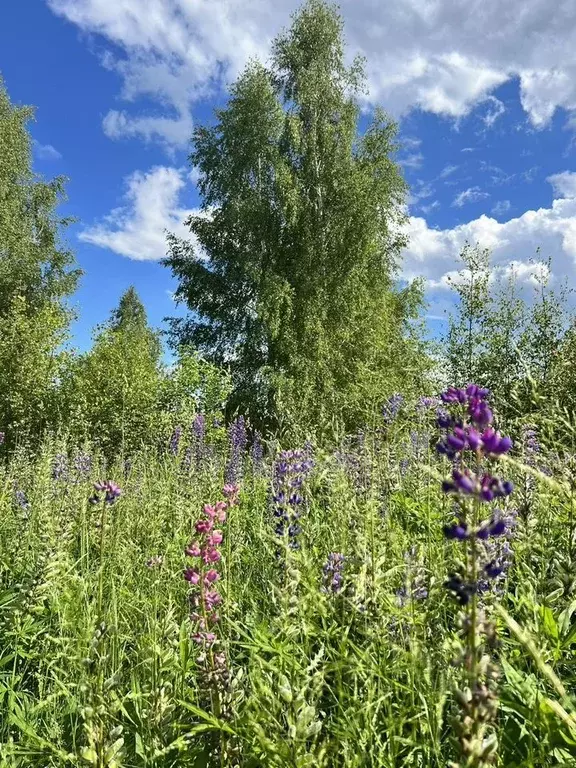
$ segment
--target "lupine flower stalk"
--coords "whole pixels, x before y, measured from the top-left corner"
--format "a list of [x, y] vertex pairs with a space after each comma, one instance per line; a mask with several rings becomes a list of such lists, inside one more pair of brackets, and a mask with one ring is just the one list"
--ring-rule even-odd
[[[521, 443], [524, 463], [529, 467], [536, 469], [538, 462], [537, 460], [541, 450], [538, 438], [536, 427], [530, 423], [523, 426], [521, 433]], [[519, 504], [520, 514], [525, 523], [527, 521], [534, 504], [534, 499], [536, 487], [536, 480], [534, 476], [526, 471], [521, 489]]]
[[[119, 486], [110, 480], [105, 481], [99, 481], [94, 484], [94, 494], [89, 498], [89, 503], [93, 505], [101, 504], [101, 515], [99, 524], [100, 532], [100, 540], [99, 544], [100, 556], [98, 599], [97, 612], [99, 620], [102, 620], [103, 604], [103, 591], [105, 559], [105, 542], [106, 516], [107, 508], [115, 503], [120, 496], [122, 492]], [[104, 496], [100, 496], [103, 492]]]
[[30, 503], [24, 491], [18, 488], [15, 483], [14, 490], [14, 501], [22, 510], [27, 511], [30, 507]]
[[[229, 510], [238, 503], [238, 489], [236, 485], [227, 484], [223, 490], [224, 499], [212, 504], [206, 504], [199, 519], [195, 523], [195, 536], [185, 548], [185, 554], [194, 563], [184, 569], [184, 577], [190, 586], [189, 600], [191, 609], [190, 618], [193, 626], [192, 639], [199, 649], [196, 661], [200, 667], [202, 684], [205, 693], [209, 695], [213, 712], [216, 717], [225, 717], [226, 696], [230, 681], [230, 677], [226, 654], [218, 637], [219, 609], [223, 601], [223, 597], [217, 586], [222, 577], [220, 565], [222, 560], [221, 546], [224, 539], [224, 528]], [[221, 749], [222, 753], [228, 748], [222, 740]]]
[[251, 447], [251, 455], [253, 470], [256, 475], [261, 474], [263, 469], [263, 460], [264, 452], [262, 440], [260, 433], [256, 431], [253, 436], [253, 439]]
[[323, 567], [323, 581], [321, 591], [330, 594], [337, 594], [342, 590], [343, 584], [343, 571], [346, 558], [340, 553], [332, 553], [329, 554], [326, 562]]
[[200, 518], [195, 524], [196, 537], [185, 547], [185, 555], [194, 561], [194, 566], [188, 566], [184, 572], [184, 577], [190, 586], [191, 619], [195, 628], [192, 638], [194, 642], [206, 649], [211, 649], [217, 641], [215, 626], [219, 620], [218, 607], [222, 602], [222, 597], [215, 585], [221, 579], [220, 564], [222, 558], [221, 547], [224, 537], [223, 525], [227, 519], [228, 510], [238, 502], [238, 487], [228, 485], [224, 487], [225, 500], [205, 505]]
[[283, 540], [290, 549], [299, 549], [298, 537], [301, 531], [299, 523], [303, 501], [302, 488], [303, 482], [313, 466], [313, 460], [302, 450], [281, 451], [274, 468], [274, 478], [272, 488], [272, 499], [274, 506], [274, 515], [277, 519], [275, 531], [276, 535]]
[[392, 423], [397, 417], [404, 402], [403, 396], [399, 393], [395, 393], [390, 397], [389, 397], [382, 409], [383, 420], [388, 424]]
[[62, 453], [58, 453], [54, 458], [52, 469], [52, 479], [57, 480], [67, 481], [69, 472], [68, 459], [66, 455]]
[[74, 458], [74, 468], [79, 482], [89, 477], [92, 469], [92, 457], [88, 454], [82, 451], [79, 451]]
[[169, 451], [172, 456], [176, 456], [178, 454], [180, 442], [182, 435], [182, 426], [176, 426], [171, 436], [169, 443]]
[[513, 446], [510, 438], [501, 436], [492, 426], [493, 416], [488, 400], [489, 391], [474, 384], [463, 389], [449, 388], [441, 398], [447, 410], [439, 414], [438, 425], [447, 432], [437, 446], [438, 451], [452, 462], [451, 476], [442, 483], [442, 490], [456, 501], [455, 519], [443, 528], [446, 538], [462, 543], [466, 551], [466, 564], [463, 572], [451, 575], [446, 584], [464, 610], [460, 617], [461, 628], [457, 662], [464, 664], [467, 675], [467, 686], [456, 694], [464, 714], [458, 725], [463, 768], [480, 768], [496, 762], [497, 739], [491, 725], [496, 713], [497, 701], [494, 685], [499, 673], [486, 651], [494, 647], [496, 641], [494, 629], [477, 598], [486, 581], [500, 577], [505, 567], [492, 545], [492, 541], [507, 534], [507, 522], [501, 511], [488, 507], [487, 516], [481, 514], [482, 507], [510, 495], [513, 489], [511, 482], [492, 475], [491, 466]]
[[206, 427], [205, 416], [201, 413], [197, 413], [194, 418], [192, 425], [192, 431], [194, 447], [194, 452], [196, 465], [199, 469], [205, 459], [207, 454], [206, 449]]
[[242, 459], [247, 446], [247, 434], [245, 421], [243, 416], [240, 416], [230, 424], [228, 431], [229, 447], [229, 457], [225, 472], [225, 480], [226, 484], [235, 484], [241, 479], [242, 473]]

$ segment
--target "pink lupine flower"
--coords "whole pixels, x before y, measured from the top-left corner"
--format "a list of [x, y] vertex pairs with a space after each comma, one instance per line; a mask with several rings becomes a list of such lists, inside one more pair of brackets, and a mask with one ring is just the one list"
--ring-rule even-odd
[[200, 520], [196, 522], [195, 527], [196, 532], [200, 534], [205, 533], [209, 533], [213, 526], [213, 520]]
[[212, 584], [220, 578], [220, 574], [214, 569], [209, 569], [204, 575], [204, 579], [206, 584]]
[[211, 632], [199, 632], [191, 636], [196, 643], [201, 644], [212, 645], [216, 640], [216, 635]]
[[207, 539], [209, 546], [216, 546], [220, 544], [223, 540], [223, 532], [220, 530], [214, 530], [211, 535], [208, 536]]
[[219, 685], [225, 678], [227, 667], [225, 654], [216, 646], [213, 652], [212, 647], [219, 642], [216, 632], [207, 629], [215, 629], [220, 619], [216, 609], [223, 601], [222, 595], [213, 587], [220, 578], [220, 573], [213, 565], [221, 561], [222, 556], [218, 546], [223, 543], [224, 532], [214, 527], [216, 522], [224, 523], [227, 515], [227, 509], [236, 502], [237, 487], [229, 486], [225, 491], [229, 501], [220, 500], [214, 504], [204, 504], [202, 516], [195, 523], [195, 530], [199, 538], [190, 542], [185, 548], [185, 555], [201, 559], [196, 567], [188, 567], [184, 572], [184, 576], [191, 586], [189, 595], [190, 611], [190, 619], [194, 626], [194, 630], [191, 639], [201, 647], [196, 655], [196, 664], [206, 667], [212, 685]]
[[202, 549], [202, 558], [204, 563], [207, 564], [219, 562], [221, 559], [221, 555], [219, 551], [213, 547], [208, 546]]
[[216, 516], [217, 510], [215, 506], [214, 505], [206, 504], [203, 508], [204, 513], [210, 518], [212, 519]]
[[235, 504], [239, 491], [238, 485], [232, 484], [228, 484], [224, 486], [223, 491], [224, 495], [228, 498], [230, 504]]
[[194, 585], [198, 584], [200, 580], [200, 576], [199, 572], [195, 569], [189, 567], [184, 570], [184, 578], [189, 582]]
[[201, 549], [198, 543], [194, 541], [189, 544], [185, 549], [185, 554], [190, 557], [200, 557], [201, 553]]
[[221, 603], [222, 599], [221, 594], [214, 590], [204, 593], [204, 599], [205, 605], [208, 611], [212, 611], [212, 609]]

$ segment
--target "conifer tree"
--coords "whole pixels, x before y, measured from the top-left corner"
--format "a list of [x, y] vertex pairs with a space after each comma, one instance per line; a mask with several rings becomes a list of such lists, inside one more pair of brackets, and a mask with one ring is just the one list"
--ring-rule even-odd
[[191, 162], [197, 168], [204, 209], [186, 221], [197, 245], [171, 236], [167, 262], [180, 283], [175, 296], [193, 312], [188, 318], [171, 321], [174, 343], [192, 343], [212, 361], [229, 366], [235, 386], [230, 409], [241, 408], [273, 425], [282, 411], [317, 424], [337, 415], [350, 424], [362, 420], [369, 408], [408, 380], [414, 381], [418, 362], [417, 343], [407, 337], [408, 320], [420, 301], [418, 287], [395, 291], [395, 277], [404, 240], [401, 230], [406, 185], [390, 155], [395, 148], [395, 125], [378, 109], [364, 135], [359, 135], [360, 95], [364, 81], [361, 60], [345, 67], [342, 20], [335, 9], [320, 0], [311, 0], [294, 16], [291, 28], [275, 40], [270, 69], [252, 61], [231, 89], [228, 105], [216, 113], [216, 125], [196, 127]]
[[61, 389], [72, 429], [77, 438], [89, 438], [98, 444], [109, 457], [119, 454], [128, 455], [140, 447], [154, 442], [159, 421], [158, 405], [161, 382], [160, 357], [161, 350], [158, 334], [149, 327], [145, 310], [135, 290], [132, 286], [122, 296], [118, 308], [113, 311], [109, 321], [97, 331], [93, 347], [89, 352], [79, 358], [70, 369]]

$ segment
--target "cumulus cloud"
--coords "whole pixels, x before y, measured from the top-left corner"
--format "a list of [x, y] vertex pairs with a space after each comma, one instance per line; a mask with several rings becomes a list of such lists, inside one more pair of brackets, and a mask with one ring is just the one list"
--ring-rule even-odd
[[474, 186], [460, 192], [455, 198], [452, 203], [452, 206], [457, 207], [461, 207], [469, 203], [479, 202], [481, 200], [490, 197], [488, 193], [482, 191], [479, 186]]
[[[488, 0], [475, 6], [472, 14], [467, 0], [405, 0], [401, 3], [378, 3], [371, 0], [340, 0], [351, 52], [367, 56], [371, 102], [383, 103], [396, 117], [413, 107], [458, 119], [482, 101], [487, 101], [486, 125], [493, 124], [504, 108], [490, 93], [498, 86], [514, 77], [519, 79], [523, 107], [534, 127], [544, 128], [559, 107], [576, 112], [576, 58], [573, 41], [576, 30], [576, 6], [568, 1], [557, 5], [552, 14], [547, 0]], [[252, 56], [267, 57], [270, 41], [300, 4], [300, 0], [279, 0], [273, 3], [262, 0], [148, 0], [144, 12], [141, 0], [46, 0], [51, 9], [85, 31], [105, 36], [123, 55], [109, 53], [105, 61], [123, 76], [123, 98], [134, 101], [140, 95], [152, 96], [174, 113], [164, 122], [149, 123], [151, 117], [120, 112], [107, 117], [107, 129], [114, 137], [123, 133], [183, 144], [190, 110], [196, 100], [233, 79]]]
[[[547, 266], [541, 259], [551, 257], [553, 279], [566, 277], [571, 281], [576, 279], [576, 187], [573, 183], [576, 173], [565, 172], [550, 178], [556, 192], [562, 195], [553, 200], [551, 207], [527, 211], [518, 217], [502, 222], [486, 215], [450, 229], [435, 229], [430, 227], [424, 218], [412, 216], [408, 225], [409, 245], [404, 254], [404, 275], [407, 280], [423, 275], [430, 290], [441, 290], [448, 287], [448, 277], [453, 276], [459, 271], [458, 256], [466, 242], [490, 249], [496, 272], [505, 275], [514, 270], [520, 282], [532, 284]], [[537, 247], [541, 250], [542, 257], [537, 257]]]
[[144, 173], [137, 171], [126, 178], [125, 204], [113, 210], [98, 223], [82, 231], [79, 236], [81, 240], [98, 246], [135, 260], [158, 260], [167, 253], [166, 236], [167, 231], [189, 238], [189, 233], [183, 222], [194, 210], [180, 207], [179, 199], [185, 185], [185, 171], [171, 167], [157, 166]]
[[552, 184], [555, 194], [563, 198], [576, 198], [576, 172], [566, 171], [549, 176], [547, 180]]

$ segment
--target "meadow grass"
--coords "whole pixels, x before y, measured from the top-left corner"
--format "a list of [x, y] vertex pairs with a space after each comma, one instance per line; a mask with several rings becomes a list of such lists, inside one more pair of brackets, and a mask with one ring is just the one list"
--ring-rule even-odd
[[[197, 463], [182, 442], [158, 454], [144, 453], [106, 467], [94, 452], [89, 462], [73, 447], [50, 441], [34, 452], [19, 451], [0, 468], [0, 767], [90, 766], [166, 768], [180, 766], [443, 767], [459, 761], [458, 724], [462, 717], [457, 691], [463, 689], [463, 670], [454, 661], [460, 608], [444, 584], [462, 556], [458, 542], [447, 540], [442, 529], [450, 518], [452, 502], [439, 487], [450, 465], [433, 451], [436, 438], [433, 415], [393, 415], [387, 422], [330, 450], [306, 447], [311, 466], [302, 474], [298, 521], [277, 516], [280, 477], [277, 450], [269, 445], [262, 462], [235, 450], [231, 460], [226, 444]], [[575, 682], [576, 614], [571, 470], [541, 446], [536, 460], [518, 442], [504, 466], [516, 489], [504, 506], [516, 514], [510, 568], [482, 595], [482, 606], [496, 625], [499, 642], [493, 653], [500, 672], [495, 728], [499, 744], [494, 766], [576, 766], [576, 725], [572, 696]], [[195, 642], [191, 583], [182, 576], [192, 560], [185, 554], [205, 505], [224, 499], [223, 488], [232, 468], [239, 487], [238, 503], [228, 507], [217, 566], [222, 600], [213, 648]], [[90, 503], [96, 480], [112, 479], [123, 491], [115, 503]]]

